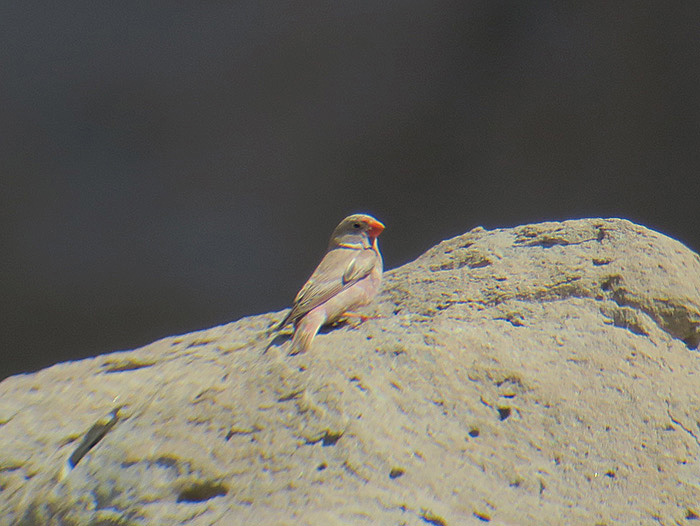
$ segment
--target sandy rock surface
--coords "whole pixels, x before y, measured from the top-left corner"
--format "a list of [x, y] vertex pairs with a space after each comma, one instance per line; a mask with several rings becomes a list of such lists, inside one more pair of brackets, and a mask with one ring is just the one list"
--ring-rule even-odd
[[588, 219], [488, 231], [479, 228], [434, 247], [414, 262], [387, 273], [382, 293], [367, 312], [381, 316], [358, 325], [342, 325], [320, 334], [307, 354], [287, 357], [288, 339], [278, 337], [267, 353], [260, 333], [283, 313], [255, 316], [200, 332], [167, 338], [136, 350], [57, 365], [37, 373], [9, 378], [0, 384], [0, 524], [28, 526], [317, 525], [620, 524], [671, 525], [700, 523], [700, 258], [677, 241], [624, 220]]

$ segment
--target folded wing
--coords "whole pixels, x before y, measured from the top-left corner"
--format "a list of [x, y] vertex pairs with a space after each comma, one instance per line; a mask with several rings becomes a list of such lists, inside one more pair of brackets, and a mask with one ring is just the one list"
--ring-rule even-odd
[[288, 323], [293, 323], [316, 307], [324, 303], [353, 284], [368, 276], [377, 264], [378, 257], [375, 251], [370, 249], [358, 250], [343, 248], [337, 248], [328, 252], [312, 275], [295, 298], [292, 309], [280, 325], [281, 328]]

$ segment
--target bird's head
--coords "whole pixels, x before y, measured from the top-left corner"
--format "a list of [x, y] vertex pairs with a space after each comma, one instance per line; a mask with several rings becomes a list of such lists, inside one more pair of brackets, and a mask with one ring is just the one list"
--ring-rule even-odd
[[364, 214], [354, 214], [343, 219], [333, 232], [329, 245], [329, 249], [341, 246], [348, 248], [367, 248], [376, 247], [376, 239], [385, 228], [383, 224], [371, 216]]

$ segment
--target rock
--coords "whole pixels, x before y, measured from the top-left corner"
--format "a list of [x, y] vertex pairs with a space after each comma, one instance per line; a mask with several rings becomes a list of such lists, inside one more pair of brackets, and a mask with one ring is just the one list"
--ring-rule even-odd
[[280, 338], [264, 353], [268, 339], [259, 336], [281, 313], [255, 316], [200, 332], [167, 338], [136, 350], [60, 364], [34, 374], [7, 378], [0, 386], [0, 522], [25, 526], [121, 525], [352, 524], [460, 525], [465, 524], [684, 524], [700, 513], [700, 258], [678, 242], [622, 219], [586, 219], [489, 231], [479, 228], [438, 245], [411, 263], [387, 273], [383, 291], [368, 312], [382, 316], [360, 324], [334, 327], [317, 337], [309, 353], [287, 357], [288, 341]]

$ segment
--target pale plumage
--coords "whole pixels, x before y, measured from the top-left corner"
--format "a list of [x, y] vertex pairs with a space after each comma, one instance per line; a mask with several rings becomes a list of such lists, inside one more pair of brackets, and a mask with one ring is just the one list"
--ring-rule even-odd
[[383, 262], [378, 247], [377, 238], [385, 226], [370, 215], [356, 214], [344, 219], [336, 228], [331, 237], [326, 254], [309, 279], [298, 293], [288, 314], [277, 328], [281, 328], [290, 323], [294, 325], [294, 334], [290, 354], [295, 354], [306, 351], [320, 328], [324, 325], [336, 321], [346, 313], [368, 304], [378, 292], [382, 280]]

